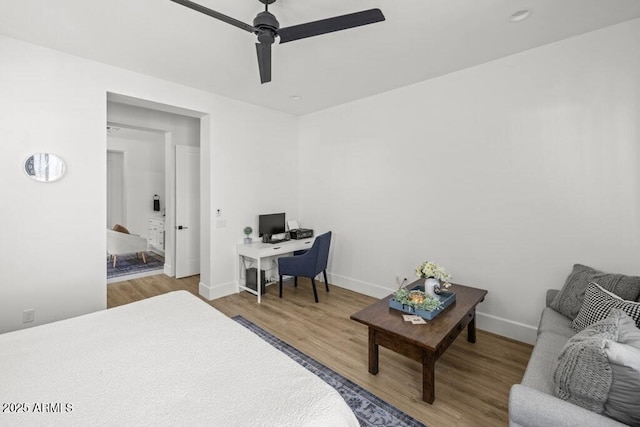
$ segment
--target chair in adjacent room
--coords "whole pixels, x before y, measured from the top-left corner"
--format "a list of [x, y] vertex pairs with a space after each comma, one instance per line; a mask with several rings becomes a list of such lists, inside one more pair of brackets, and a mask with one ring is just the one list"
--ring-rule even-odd
[[315, 277], [321, 272], [323, 273], [326, 290], [329, 293], [329, 289], [326, 271], [330, 246], [332, 232], [328, 232], [317, 237], [309, 250], [302, 254], [289, 257], [282, 257], [278, 259], [279, 279], [279, 295], [282, 299], [283, 287], [283, 275], [294, 276], [294, 286], [297, 286], [297, 280], [298, 276], [307, 277], [311, 279], [315, 302], [318, 303], [318, 296], [315, 281]]
[[[113, 260], [113, 267], [116, 268], [117, 259], [118, 255], [136, 253], [142, 256], [142, 260], [146, 264], [145, 252], [147, 249], [147, 239], [133, 234], [129, 234], [125, 227], [119, 226], [122, 228], [107, 229], [107, 253]], [[124, 229], [126, 231], [116, 231], [116, 230]]]

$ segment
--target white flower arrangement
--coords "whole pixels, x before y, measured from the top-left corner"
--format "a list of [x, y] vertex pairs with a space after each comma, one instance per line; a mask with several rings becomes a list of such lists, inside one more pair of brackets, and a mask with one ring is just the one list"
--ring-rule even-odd
[[430, 261], [425, 261], [416, 268], [415, 272], [418, 277], [426, 279], [433, 278], [438, 280], [442, 283], [441, 286], [442, 288], [446, 288], [450, 287], [450, 283], [447, 282], [451, 279], [451, 275], [446, 272], [443, 267], [441, 267], [434, 263]]

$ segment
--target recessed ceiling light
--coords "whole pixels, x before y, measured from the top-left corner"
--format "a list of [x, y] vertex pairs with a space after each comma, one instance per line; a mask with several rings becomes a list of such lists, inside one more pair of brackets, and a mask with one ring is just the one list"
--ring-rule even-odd
[[520, 22], [526, 19], [531, 15], [531, 11], [527, 9], [523, 9], [515, 12], [509, 16], [509, 21], [512, 22]]
[[301, 99], [301, 97], [297, 95], [293, 95], [289, 97], [292, 98], [290, 99], [297, 101]]

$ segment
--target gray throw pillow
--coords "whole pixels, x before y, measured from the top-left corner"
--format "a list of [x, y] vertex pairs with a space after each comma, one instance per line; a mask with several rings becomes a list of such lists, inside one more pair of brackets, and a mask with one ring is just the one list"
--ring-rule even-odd
[[605, 289], [621, 297], [622, 299], [634, 301], [640, 297], [640, 277], [634, 276], [627, 276], [619, 274], [610, 274], [599, 271], [587, 266], [579, 264], [575, 264], [571, 272], [568, 276], [563, 287], [551, 302], [550, 307], [572, 320], [574, 320], [580, 310], [584, 299], [584, 295], [587, 287], [590, 282], [596, 282]]
[[578, 314], [575, 318], [572, 324], [572, 328], [579, 331], [607, 317], [614, 308], [623, 310], [628, 315], [635, 321], [638, 327], [640, 327], [640, 303], [633, 301], [627, 301], [622, 299], [616, 295], [603, 289], [602, 287], [595, 283], [590, 283], [587, 288], [583, 304]]
[[608, 317], [587, 327], [569, 340], [561, 352], [554, 371], [555, 391], [556, 396], [577, 405], [633, 426], [640, 426], [640, 406], [637, 398], [640, 394], [640, 330], [635, 325], [635, 321], [620, 309], [612, 309]]
[[[614, 342], [610, 342], [605, 351], [611, 366], [613, 377], [612, 385], [606, 402], [605, 402], [603, 414], [631, 426], [640, 426], [640, 349], [632, 346]], [[640, 336], [640, 329], [638, 333]]]
[[597, 413], [602, 413], [613, 381], [613, 377], [605, 350], [607, 340], [617, 340], [617, 324], [616, 320], [608, 318], [573, 336], [567, 343], [560, 353], [554, 372], [555, 394], [559, 398]]

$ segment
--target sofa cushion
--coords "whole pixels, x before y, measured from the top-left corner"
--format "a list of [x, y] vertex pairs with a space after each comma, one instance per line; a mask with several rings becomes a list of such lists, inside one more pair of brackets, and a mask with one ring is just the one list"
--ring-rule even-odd
[[562, 350], [554, 371], [555, 393], [557, 397], [598, 413], [602, 413], [621, 422], [633, 425], [640, 425], [640, 407], [637, 403], [637, 397], [640, 393], [640, 347], [640, 331], [635, 325], [635, 321], [620, 309], [613, 309], [608, 317], [589, 326], [569, 340]]
[[556, 364], [559, 354], [569, 339], [565, 336], [550, 332], [546, 332], [539, 335], [537, 339], [528, 363], [525, 373], [521, 382], [524, 385], [545, 393], [553, 395], [555, 387], [552, 367]]
[[632, 318], [640, 328], [640, 303], [633, 301], [626, 301], [614, 294], [605, 290], [599, 285], [595, 283], [590, 283], [586, 290], [584, 302], [572, 325], [575, 330], [579, 331], [594, 323], [599, 321], [607, 317], [613, 308], [617, 308], [622, 310]]
[[576, 332], [572, 327], [572, 321], [563, 315], [559, 313], [550, 307], [546, 307], [542, 313], [538, 329], [538, 335], [539, 335], [545, 332], [550, 332], [567, 337], [568, 338], [572, 337]]
[[626, 300], [635, 300], [640, 297], [640, 277], [617, 274], [608, 274], [580, 264], [575, 264], [571, 272], [567, 278], [563, 287], [555, 297], [550, 306], [572, 320], [577, 316], [583, 301], [585, 292], [587, 287], [590, 282], [596, 282], [605, 289], [617, 295]]

